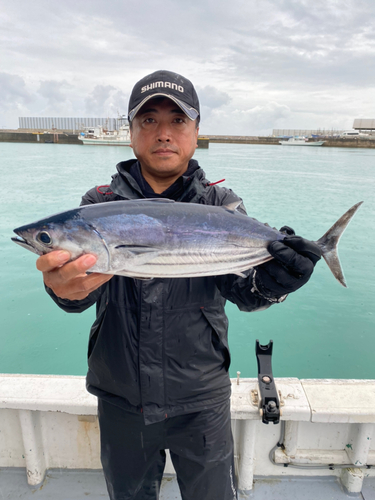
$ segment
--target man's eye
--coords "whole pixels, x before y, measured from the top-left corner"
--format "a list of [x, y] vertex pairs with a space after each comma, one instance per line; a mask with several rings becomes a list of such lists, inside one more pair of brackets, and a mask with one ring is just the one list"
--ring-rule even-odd
[[184, 119], [180, 118], [175, 118], [175, 122], [178, 123], [184, 123]]

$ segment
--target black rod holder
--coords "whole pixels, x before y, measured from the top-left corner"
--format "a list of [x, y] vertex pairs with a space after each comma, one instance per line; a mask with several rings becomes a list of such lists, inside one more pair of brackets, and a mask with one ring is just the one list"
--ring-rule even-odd
[[272, 371], [272, 358], [273, 342], [271, 339], [268, 345], [260, 345], [259, 340], [256, 340], [256, 354], [258, 366], [258, 377], [260, 408], [263, 423], [268, 424], [272, 422], [277, 425], [280, 421], [280, 403]]

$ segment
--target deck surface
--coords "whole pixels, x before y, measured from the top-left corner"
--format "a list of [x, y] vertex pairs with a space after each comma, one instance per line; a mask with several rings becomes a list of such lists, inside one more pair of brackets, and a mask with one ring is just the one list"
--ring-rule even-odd
[[[102, 471], [50, 470], [41, 488], [33, 489], [27, 485], [25, 469], [0, 469], [0, 500], [15, 500], [19, 499], [30, 500], [109, 500]], [[333, 477], [323, 478], [319, 477], [307, 478], [282, 478], [273, 479], [255, 478], [254, 489], [248, 498], [252, 500], [296, 500], [300, 499], [307, 500], [346, 500], [354, 498], [343, 491], [337, 479]], [[163, 480], [161, 491], [160, 500], [182, 500], [175, 477], [168, 477]], [[361, 500], [375, 500], [375, 477], [365, 479], [362, 493], [357, 498]]]

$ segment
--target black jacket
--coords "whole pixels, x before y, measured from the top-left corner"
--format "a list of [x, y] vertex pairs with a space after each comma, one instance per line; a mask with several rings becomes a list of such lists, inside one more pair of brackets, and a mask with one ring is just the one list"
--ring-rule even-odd
[[[269, 307], [270, 303], [251, 292], [252, 271], [246, 279], [233, 275], [191, 278], [141, 280], [117, 276], [81, 301], [71, 301], [59, 298], [47, 287], [48, 292], [59, 306], [67, 312], [81, 312], [96, 303], [97, 317], [92, 327], [89, 341], [87, 387], [90, 392], [117, 405], [135, 412], [143, 412], [146, 425], [166, 418], [208, 408], [223, 402], [230, 396], [230, 382], [228, 372], [230, 357], [227, 338], [228, 321], [224, 309], [226, 299], [232, 301], [243, 311], [253, 311]], [[188, 172], [194, 172], [179, 178], [174, 190], [176, 201], [215, 205], [224, 205], [240, 199], [230, 190], [210, 184], [195, 160], [190, 160]], [[143, 192], [129, 171], [136, 160], [131, 160], [117, 164], [118, 173], [114, 175], [110, 186], [91, 189], [82, 199], [82, 204], [97, 203], [127, 199], [144, 198]]]

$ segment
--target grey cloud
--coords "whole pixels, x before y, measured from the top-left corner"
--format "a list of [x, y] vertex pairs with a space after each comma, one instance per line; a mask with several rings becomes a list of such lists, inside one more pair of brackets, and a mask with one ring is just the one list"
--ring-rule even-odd
[[290, 116], [291, 112], [290, 108], [288, 106], [272, 101], [263, 105], [259, 105], [249, 109], [243, 110], [234, 110], [231, 117], [233, 122], [235, 123], [239, 130], [249, 130], [248, 134], [255, 134], [259, 131], [266, 132], [277, 126], [278, 121], [286, 118]]
[[20, 76], [3, 72], [0, 72], [0, 106], [3, 108], [9, 108], [13, 107], [15, 108], [19, 105], [24, 105], [31, 102], [33, 98], [29, 91], [27, 90], [25, 80]]
[[127, 96], [120, 90], [110, 85], [97, 85], [91, 93], [85, 98], [85, 109], [88, 114], [92, 116], [114, 116], [127, 114]]
[[249, 125], [252, 130], [260, 129], [266, 129], [272, 127], [278, 120], [283, 119], [289, 116], [291, 112], [290, 108], [288, 106], [271, 101], [264, 105], [260, 105], [247, 110], [235, 110], [233, 114], [241, 120]]
[[[181, 24], [177, 22], [165, 22], [180, 18], [180, 4], [171, 0], [166, 0], [163, 10], [156, 9], [153, 0], [146, 0], [130, 9], [125, 1], [114, 1], [115, 9], [109, 10], [103, 0], [91, 0], [89, 11], [84, 0], [68, 0], [63, 4], [53, 3], [49, 11], [50, 23], [45, 22], [46, 16], [44, 2], [36, 0], [31, 4], [26, 2], [21, 12], [11, 5], [12, 15], [22, 20], [17, 43], [8, 44], [8, 50], [26, 54], [32, 59], [38, 51], [79, 71], [86, 67], [91, 76], [95, 71], [94, 61], [100, 61], [100, 66], [111, 68], [109, 75], [127, 68], [147, 68], [152, 63], [160, 67], [173, 64], [184, 55], [183, 59], [206, 66], [206, 71], [214, 72], [224, 67], [224, 78], [251, 78], [255, 81], [266, 79], [286, 81], [296, 76], [306, 81], [320, 78], [343, 66], [358, 34], [368, 32], [363, 38], [368, 40], [374, 35], [370, 22], [375, 12], [375, 8], [371, 1], [347, 0], [344, 7], [338, 0], [327, 1], [317, 0], [313, 3], [305, 0], [265, 0], [261, 2], [233, 0], [231, 8], [210, 0], [188, 2], [184, 7], [184, 23], [189, 26], [188, 30], [181, 29]], [[38, 27], [43, 31], [43, 37], [33, 36]], [[30, 26], [29, 17], [33, 20]]]
[[198, 86], [196, 89], [199, 97], [200, 103], [203, 106], [205, 106], [211, 109], [220, 107], [229, 103], [231, 98], [227, 93], [219, 90], [212, 86], [208, 85], [202, 88]]
[[75, 99], [76, 99], [74, 87], [65, 80], [43, 80], [39, 82], [39, 86], [36, 91], [36, 94], [38, 98], [38, 105], [37, 114], [44, 116], [48, 115], [57, 116], [71, 115], [75, 108]]
[[288, 106], [272, 101], [262, 105], [258, 105], [254, 107], [246, 109], [226, 109], [225, 111], [220, 109], [215, 110], [207, 117], [203, 117], [201, 128], [202, 133], [237, 135], [256, 135], [260, 133], [268, 134], [271, 130], [277, 126], [278, 121], [290, 117], [291, 111]]
[[[372, 104], [358, 94], [353, 98], [354, 90], [361, 90], [366, 96], [373, 92], [375, 77], [375, 30], [373, 24], [375, 4], [372, 0], [317, 0], [313, 3], [309, 0], [232, 0], [231, 5], [213, 0], [192, 0], [184, 4], [183, 25], [181, 15], [181, 3], [174, 0], [165, 0], [162, 9], [152, 0], [131, 4], [122, 0], [112, 0], [112, 9], [102, 0], [91, 0], [89, 9], [87, 0], [68, 0], [50, 3], [47, 10], [45, 0], [17, 0], [13, 2], [0, 0], [0, 40], [3, 70], [27, 80], [27, 86], [14, 85], [20, 94], [11, 98], [18, 105], [36, 97], [41, 110], [47, 98], [49, 111], [64, 112], [58, 104], [65, 97], [65, 111], [84, 109], [91, 114], [126, 113], [126, 96], [139, 78], [157, 69], [168, 69], [182, 73], [201, 88], [202, 118], [216, 127], [215, 118], [228, 126], [234, 117], [232, 109], [253, 109], [256, 102], [265, 107], [271, 100], [296, 110], [296, 97], [304, 109], [316, 110], [316, 102], [308, 100], [312, 92], [319, 91], [330, 107], [330, 95], [340, 95], [344, 114], [365, 113]], [[44, 84], [36, 91], [38, 83], [51, 81], [51, 76], [72, 85], [71, 89]], [[292, 115], [278, 120], [290, 120]]]
[[65, 81], [57, 81], [50, 80], [46, 81], [41, 81], [38, 92], [51, 103], [57, 102], [58, 103], [64, 102], [68, 98], [64, 92], [64, 91], [69, 90], [72, 86]]
[[321, 2], [289, 1], [266, 1], [263, 5], [268, 7], [269, 15], [245, 34], [241, 24], [234, 29], [236, 36], [229, 43], [228, 61], [236, 66], [236, 75], [251, 75], [254, 81], [267, 81], [272, 88], [285, 83], [297, 88], [310, 84], [320, 87], [335, 84], [357, 85], [359, 74], [369, 82], [375, 77], [375, 64], [369, 64], [369, 57], [373, 58], [375, 54], [373, 17], [375, 13], [375, 5], [365, 1], [359, 2], [347, 1], [344, 8], [340, 1]]

